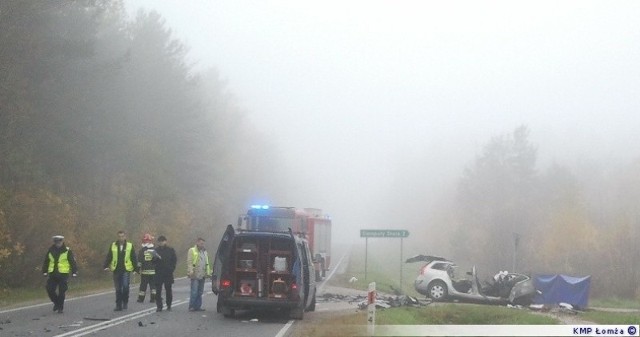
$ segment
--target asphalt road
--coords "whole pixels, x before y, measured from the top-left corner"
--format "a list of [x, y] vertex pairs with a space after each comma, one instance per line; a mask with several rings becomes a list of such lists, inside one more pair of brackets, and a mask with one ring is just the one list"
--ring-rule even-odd
[[[189, 284], [186, 278], [176, 280], [173, 288], [174, 298], [171, 312], [164, 311], [157, 314], [155, 304], [147, 302], [143, 303], [136, 303], [137, 288], [131, 288], [129, 307], [126, 311], [114, 312], [115, 296], [113, 291], [69, 299], [65, 303], [65, 310], [62, 315], [52, 311], [53, 304], [47, 303], [0, 311], [0, 336], [5, 337], [21, 336], [64, 337], [95, 336], [146, 336], [163, 337], [188, 336], [192, 337], [205, 336], [236, 336], [277, 337], [288, 336], [290, 327], [297, 322], [290, 320], [276, 312], [262, 311], [238, 311], [234, 319], [225, 318], [215, 310], [217, 297], [206, 289], [211, 288], [209, 281], [205, 286], [205, 294], [203, 298], [203, 307], [206, 311], [188, 312]], [[337, 266], [342, 255], [335, 254]], [[324, 287], [322, 282], [318, 287], [321, 292]], [[311, 312], [305, 314], [305, 318], [315, 314]]]

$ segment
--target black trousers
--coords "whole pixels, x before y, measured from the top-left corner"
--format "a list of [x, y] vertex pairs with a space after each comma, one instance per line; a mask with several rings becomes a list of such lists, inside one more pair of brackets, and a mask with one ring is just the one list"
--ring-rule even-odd
[[166, 292], [166, 302], [167, 308], [170, 308], [172, 303], [172, 286], [173, 280], [167, 279], [161, 279], [157, 278], [155, 286], [156, 288], [156, 302], [157, 308], [162, 309], [163, 305], [162, 298], [162, 289], [163, 284]]
[[[50, 299], [54, 304], [56, 308], [63, 309], [65, 298], [65, 294], [68, 288], [68, 284], [67, 283], [69, 274], [51, 273], [48, 278], [46, 287], [47, 293]], [[56, 289], [58, 290], [56, 293]]]

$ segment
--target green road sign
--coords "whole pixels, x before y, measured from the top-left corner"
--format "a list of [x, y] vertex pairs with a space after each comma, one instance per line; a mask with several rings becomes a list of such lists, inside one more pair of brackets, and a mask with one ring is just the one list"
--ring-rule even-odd
[[409, 236], [409, 230], [388, 230], [366, 229], [360, 229], [360, 237], [371, 238], [405, 238]]

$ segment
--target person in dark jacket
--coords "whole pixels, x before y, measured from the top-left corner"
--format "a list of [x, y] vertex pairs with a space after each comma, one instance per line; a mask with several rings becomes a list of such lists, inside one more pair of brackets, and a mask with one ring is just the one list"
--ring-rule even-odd
[[175, 251], [173, 248], [166, 245], [167, 241], [166, 236], [160, 235], [157, 241], [158, 245], [155, 250], [153, 260], [155, 268], [156, 300], [157, 312], [161, 312], [163, 309], [162, 296], [162, 286], [164, 285], [166, 296], [166, 301], [167, 311], [171, 311], [172, 297], [172, 285], [174, 281], [174, 275], [173, 275], [176, 265], [177, 259]]
[[[45, 256], [42, 269], [44, 277], [48, 277], [46, 287], [47, 293], [54, 305], [52, 310], [63, 314], [65, 295], [68, 288], [67, 283], [70, 272], [74, 278], [77, 276], [77, 265], [73, 253], [64, 243], [64, 237], [58, 234], [52, 238], [54, 243], [48, 250]], [[56, 287], [58, 291], [56, 294]]]
[[112, 271], [114, 284], [116, 295], [116, 306], [114, 311], [126, 310], [128, 307], [129, 292], [130, 276], [131, 272], [137, 271], [137, 262], [135, 250], [132, 243], [126, 240], [126, 233], [120, 230], [117, 234], [119, 239], [111, 244], [106, 257], [103, 267], [105, 271]]

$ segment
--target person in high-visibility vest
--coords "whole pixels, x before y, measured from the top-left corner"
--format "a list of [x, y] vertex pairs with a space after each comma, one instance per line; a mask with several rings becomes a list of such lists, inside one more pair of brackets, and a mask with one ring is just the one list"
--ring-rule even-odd
[[187, 256], [187, 275], [191, 280], [191, 286], [189, 307], [189, 311], [203, 311], [202, 304], [202, 296], [206, 277], [212, 276], [212, 269], [207, 252], [205, 248], [205, 240], [202, 238], [198, 238], [195, 246], [189, 249]]
[[112, 243], [109, 248], [103, 267], [105, 271], [111, 271], [113, 274], [113, 278], [116, 295], [116, 306], [114, 311], [120, 311], [128, 309], [129, 290], [130, 278], [131, 272], [137, 272], [137, 263], [136, 254], [132, 243], [126, 240], [126, 233], [122, 231], [117, 232], [118, 240]]
[[137, 302], [141, 303], [145, 300], [147, 285], [150, 289], [150, 302], [155, 304], [156, 291], [154, 279], [155, 275], [155, 267], [152, 260], [153, 258], [153, 254], [155, 250], [153, 242], [153, 235], [146, 233], [143, 237], [142, 242], [142, 247], [139, 251], [138, 256], [138, 267], [140, 271], [141, 279]]
[[[54, 305], [52, 310], [62, 314], [64, 309], [65, 294], [68, 288], [67, 283], [70, 272], [74, 278], [77, 276], [77, 265], [73, 253], [64, 243], [64, 236], [56, 235], [52, 237], [54, 243], [48, 250], [45, 256], [42, 269], [44, 277], [48, 277], [46, 288], [48, 296]], [[56, 287], [58, 291], [56, 294]]]

